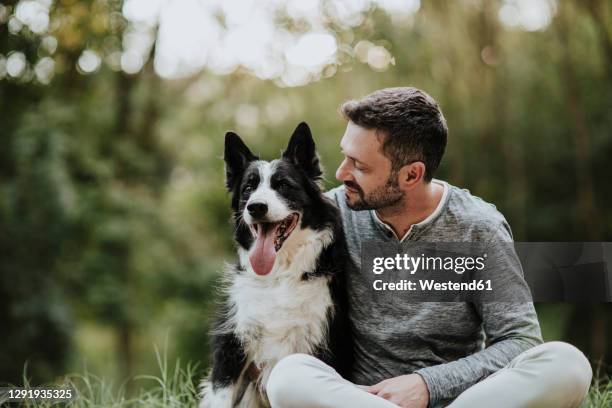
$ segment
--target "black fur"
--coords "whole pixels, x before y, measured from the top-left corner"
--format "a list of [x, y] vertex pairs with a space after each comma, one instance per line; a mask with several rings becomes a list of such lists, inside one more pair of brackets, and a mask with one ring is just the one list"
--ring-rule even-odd
[[344, 261], [347, 257], [347, 250], [340, 221], [340, 211], [331, 203], [332, 210], [329, 212], [335, 216], [334, 229], [335, 242], [324, 250], [318, 260], [316, 270], [303, 274], [302, 279], [310, 279], [317, 276], [326, 275], [333, 276], [330, 285], [330, 289], [334, 305], [336, 306], [334, 316], [330, 313], [328, 318], [330, 322], [329, 329], [327, 349], [320, 349], [315, 356], [334, 368], [343, 378], [350, 379], [353, 360], [353, 344], [352, 331], [348, 314], [348, 297], [346, 277], [346, 266]]
[[322, 175], [318, 157], [316, 153], [315, 146], [310, 129], [305, 122], [301, 122], [297, 127], [291, 137], [287, 148], [283, 154], [283, 158], [288, 160], [298, 168], [305, 172], [308, 177], [313, 180], [318, 180]]
[[[232, 195], [231, 205], [235, 227], [234, 238], [238, 244], [244, 248], [248, 248], [252, 242], [252, 237], [245, 224], [240, 222], [240, 213], [245, 201], [244, 198], [248, 199], [248, 195], [243, 197], [243, 204], [240, 203], [241, 197], [241, 190], [250, 179], [248, 177], [243, 182], [243, 177], [248, 168], [253, 169], [252, 163], [260, 158], [251, 152], [238, 135], [232, 132], [227, 132], [225, 136], [225, 149], [224, 154], [226, 178], [226, 187]], [[258, 176], [256, 172], [251, 172]]]
[[214, 363], [211, 377], [214, 390], [215, 389], [228, 386], [238, 378], [246, 361], [246, 357], [239, 339], [232, 333], [226, 333], [213, 336], [213, 359]]
[[258, 159], [258, 157], [252, 154], [246, 145], [242, 141], [238, 135], [232, 132], [227, 132], [225, 136], [225, 146], [224, 159], [226, 163], [226, 187], [231, 191], [234, 185], [239, 184], [241, 176], [249, 163]]

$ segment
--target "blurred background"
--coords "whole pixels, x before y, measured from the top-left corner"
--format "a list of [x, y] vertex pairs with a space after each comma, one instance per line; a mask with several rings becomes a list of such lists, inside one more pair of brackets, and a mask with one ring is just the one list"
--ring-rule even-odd
[[[209, 364], [208, 330], [215, 305], [215, 285], [224, 262], [234, 260], [228, 196], [224, 189], [222, 152], [224, 131], [234, 129], [263, 158], [277, 157], [298, 121], [309, 122], [327, 171], [327, 188], [337, 185], [333, 175], [341, 160], [338, 143], [346, 125], [336, 111], [341, 103], [383, 87], [412, 85], [426, 90], [439, 102], [450, 127], [449, 146], [437, 176], [496, 204], [509, 221], [517, 241], [612, 241], [611, 180], [612, 168], [612, 3], [607, 0], [459, 0], [455, 1], [383, 0], [20, 0], [0, 3], [0, 382], [20, 383], [25, 364], [34, 383], [50, 381], [68, 372], [92, 372], [118, 381], [158, 370], [153, 347], [167, 345], [169, 361], [199, 362], [201, 371]], [[545, 340], [564, 339], [580, 347], [603, 372], [612, 368], [612, 308], [607, 304], [546, 303], [537, 305]]]

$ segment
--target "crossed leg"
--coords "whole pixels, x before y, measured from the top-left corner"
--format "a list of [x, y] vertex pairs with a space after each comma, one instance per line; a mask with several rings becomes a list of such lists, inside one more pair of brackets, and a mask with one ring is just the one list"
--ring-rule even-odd
[[[526, 351], [515, 358], [505, 367], [463, 392], [455, 401], [450, 404], [448, 408], [478, 408], [482, 407], [517, 408], [527, 407], [548, 408], [577, 408], [587, 394], [592, 376], [592, 370], [586, 357], [576, 348], [566, 343], [549, 341]], [[314, 357], [304, 354], [293, 354], [279, 361], [272, 371], [266, 387], [268, 397], [273, 408], [339, 408], [348, 407], [397, 408], [395, 404], [369, 393], [342, 377], [331, 367]]]

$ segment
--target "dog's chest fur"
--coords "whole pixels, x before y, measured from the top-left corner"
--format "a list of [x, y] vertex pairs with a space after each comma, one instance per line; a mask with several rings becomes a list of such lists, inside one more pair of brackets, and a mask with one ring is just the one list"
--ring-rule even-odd
[[[278, 360], [292, 353], [301, 353], [314, 354], [317, 348], [327, 346], [323, 343], [327, 335], [330, 308], [334, 307], [329, 287], [329, 278], [324, 275], [302, 279], [303, 272], [315, 270], [319, 254], [334, 238], [329, 230], [315, 231], [306, 229], [298, 232], [286, 242], [284, 254], [279, 259], [271, 276], [260, 277], [248, 270], [233, 275], [229, 288], [229, 298], [232, 315], [233, 330], [242, 343], [248, 359], [261, 370], [261, 380], [265, 383], [271, 369]], [[245, 262], [243, 267], [250, 268], [249, 263]], [[245, 255], [241, 254], [241, 261]]]

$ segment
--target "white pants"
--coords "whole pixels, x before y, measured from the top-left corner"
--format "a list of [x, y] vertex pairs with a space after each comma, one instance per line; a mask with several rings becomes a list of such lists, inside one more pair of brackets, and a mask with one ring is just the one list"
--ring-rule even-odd
[[[583, 353], [570, 344], [559, 342], [549, 342], [537, 346], [524, 352], [511, 361], [508, 365], [460, 394], [457, 399], [447, 406], [453, 408], [517, 408], [521, 407], [554, 408], [571, 408], [578, 407], [587, 394], [592, 376], [591, 366]], [[271, 372], [266, 388], [272, 408], [341, 408], [345, 407], [397, 408], [395, 404], [365, 391], [342, 377], [332, 368], [316, 358], [305, 354], [293, 354], [280, 360]]]

